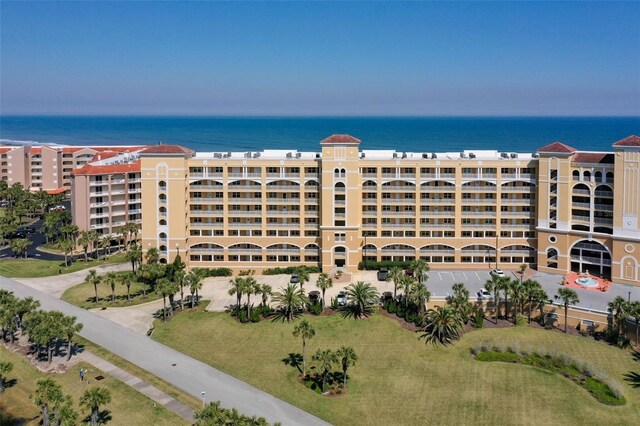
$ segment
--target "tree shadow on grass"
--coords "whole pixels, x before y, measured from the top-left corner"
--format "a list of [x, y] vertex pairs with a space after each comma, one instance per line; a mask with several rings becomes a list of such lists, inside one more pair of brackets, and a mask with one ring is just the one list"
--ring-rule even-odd
[[640, 362], [640, 351], [634, 350], [632, 353], [632, 357], [636, 362]]
[[297, 353], [289, 353], [285, 358], [281, 360], [284, 364], [290, 366], [294, 367], [301, 373], [302, 373], [302, 369], [301, 367], [303, 362], [303, 358], [301, 354]]
[[340, 308], [340, 313], [341, 317], [345, 319], [349, 318], [358, 319], [362, 319], [363, 317], [367, 317], [373, 313], [373, 309], [370, 307], [368, 307], [363, 310], [357, 305], [347, 305]]
[[[112, 420], [112, 417], [109, 410], [101, 410], [98, 414], [98, 423], [99, 425], [103, 425]], [[91, 415], [89, 414], [84, 418], [83, 423], [90, 424], [91, 422]]]
[[[4, 391], [16, 385], [18, 381], [14, 378], [10, 378], [12, 379], [5, 379], [3, 384], [4, 386]], [[2, 424], [1, 421], [0, 424]]]
[[635, 372], [630, 372], [624, 375], [626, 381], [634, 388], [640, 388], [640, 374]]

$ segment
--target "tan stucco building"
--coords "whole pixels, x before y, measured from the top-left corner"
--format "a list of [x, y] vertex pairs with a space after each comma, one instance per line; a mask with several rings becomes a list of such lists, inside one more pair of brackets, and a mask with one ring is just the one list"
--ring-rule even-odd
[[544, 271], [562, 273], [573, 269], [610, 277], [617, 282], [640, 285], [640, 171], [640, 138], [632, 136], [614, 144], [614, 153], [581, 152], [556, 142], [532, 154], [478, 150], [450, 153], [415, 153], [392, 150], [361, 150], [359, 140], [349, 135], [334, 135], [321, 142], [321, 152], [300, 152], [293, 150], [268, 150], [260, 152], [223, 152], [197, 153], [179, 146], [159, 145], [140, 151], [143, 250], [158, 247], [165, 262], [180, 254], [190, 267], [226, 266], [236, 269], [258, 269], [286, 265], [319, 265], [327, 273], [341, 267], [353, 272], [363, 260], [411, 260], [421, 256], [435, 269], [478, 269], [498, 266], [506, 269], [529, 263]]

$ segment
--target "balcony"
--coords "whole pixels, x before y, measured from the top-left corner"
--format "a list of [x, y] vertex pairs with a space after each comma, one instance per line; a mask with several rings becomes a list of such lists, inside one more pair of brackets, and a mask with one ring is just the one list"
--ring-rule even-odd
[[419, 253], [421, 255], [445, 255], [454, 256], [455, 254], [455, 250], [420, 250]]
[[[291, 204], [300, 203], [301, 199], [299, 198], [268, 198], [266, 199], [268, 203], [284, 203]], [[238, 199], [229, 200], [231, 201], [236, 202], [234, 201]], [[254, 203], [256, 199], [251, 199]]]
[[90, 227], [92, 229], [100, 229], [107, 228], [109, 227], [109, 223], [104, 223], [100, 224], [91, 224]]
[[421, 229], [446, 229], [451, 230], [455, 229], [455, 224], [441, 224], [425, 223], [421, 223], [420, 226]]
[[456, 174], [454, 173], [440, 173], [439, 176], [440, 178], [445, 179], [454, 179], [456, 178]]
[[228, 253], [261, 253], [262, 251], [262, 249], [258, 248], [231, 248], [227, 250], [230, 252]]
[[484, 211], [477, 212], [473, 211], [463, 211], [462, 214], [463, 217], [470, 216], [477, 216], [494, 217], [496, 216], [496, 212], [490, 211], [492, 212]]
[[598, 224], [612, 225], [613, 223], [613, 219], [611, 218], [599, 217], [595, 217], [594, 220], [595, 223]]
[[586, 216], [572, 215], [572, 221], [577, 221], [590, 223], [590, 216]]
[[496, 192], [496, 187], [494, 186], [463, 186], [462, 189], [463, 192], [468, 191], [479, 192], [477, 191], [486, 192]]
[[[221, 191], [224, 189], [224, 185], [193, 185], [193, 184], [189, 186], [189, 190], [194, 191], [210, 190]], [[243, 189], [257, 188], [257, 190], [261, 190], [262, 187], [258, 185], [254, 186], [228, 186], [229, 189], [232, 190], [236, 188]]]
[[535, 200], [533, 199], [501, 199], [501, 204], [518, 205], [535, 205]]
[[500, 253], [501, 256], [533, 256], [536, 254], [535, 250], [501, 250]]
[[[417, 214], [416, 213], [415, 211], [399, 211], [401, 212], [393, 211], [383, 211], [385, 210], [381, 211], [381, 216], [396, 216], [409, 217], [413, 217]], [[378, 212], [374, 212], [372, 213], [376, 213]]]
[[527, 211], [519, 211], [515, 212], [501, 212], [500, 215], [503, 216], [508, 216], [525, 217], [529, 217], [534, 216], [535, 212]]
[[492, 198], [483, 198], [485, 199], [478, 198], [472, 199], [474, 198], [470, 199], [462, 199], [461, 201], [462, 205], [469, 204], [490, 204], [488, 205], [496, 204], [496, 199]]
[[453, 211], [421, 211], [420, 214], [422, 216], [434, 216], [451, 217], [455, 217], [455, 212]]
[[496, 229], [498, 225], [494, 224], [462, 224], [462, 228], [465, 229]]
[[[589, 190], [579, 189], [573, 189], [572, 192], [575, 195], [590, 195], [590, 191]], [[598, 192], [600, 192], [599, 190]]]
[[[224, 212], [223, 210], [189, 210], [191, 211], [189, 213], [193, 216], [221, 216], [225, 213]], [[233, 214], [250, 213], [255, 213], [253, 212], [242, 212], [238, 211], [238, 212], [234, 211]], [[261, 212], [256, 212], [259, 213]]]
[[394, 191], [400, 191], [415, 192], [416, 188], [416, 186], [410, 186], [392, 185], [390, 186], [386, 185], [380, 187], [381, 191], [385, 191], [389, 190]]
[[191, 248], [190, 247], [189, 252], [194, 253], [218, 253], [220, 254], [224, 252], [224, 249], [220, 248]]
[[420, 199], [421, 204], [455, 204], [456, 200], [452, 198], [446, 199], [427, 198], [424, 198]]
[[535, 192], [535, 187], [533, 186], [502, 186], [501, 189], [502, 192], [527, 192], [532, 193], [530, 192]]
[[594, 204], [595, 210], [612, 211], [613, 211], [613, 205], [603, 204]]
[[193, 222], [189, 224], [190, 227], [195, 228], [223, 228], [223, 223], [215, 223], [197, 222]]
[[595, 196], [598, 197], [603, 197], [612, 198], [613, 196], [613, 192], [609, 191], [602, 191], [596, 190], [595, 192]]
[[386, 199], [382, 199], [382, 204], [388, 203], [399, 204], [397, 203], [404, 204], [408, 203], [411, 204], [415, 204], [416, 200], [416, 199], [393, 198], [388, 198]]
[[[192, 203], [213, 202], [220, 202], [224, 201], [222, 197], [192, 197], [188, 200]], [[166, 204], [166, 200], [160, 200], [161, 204]], [[229, 202], [231, 203], [231, 199]]]
[[387, 249], [383, 248], [381, 251], [382, 255], [389, 255], [404, 254], [415, 255], [416, 251], [412, 249]]
[[262, 223], [229, 223], [228, 226], [230, 228], [262, 228]]
[[601, 265], [610, 266], [611, 264], [611, 260], [609, 259], [603, 259], [594, 257], [584, 256], [571, 255], [571, 260], [583, 263], [588, 263], [596, 265]]
[[590, 210], [591, 209], [591, 205], [588, 203], [584, 203], [572, 202], [572, 208], [578, 208]]
[[393, 228], [410, 229], [414, 229], [416, 226], [416, 224], [396, 224], [382, 223], [381, 226], [383, 228]]
[[128, 214], [138, 214], [142, 212], [142, 210], [140, 209], [132, 209], [128, 211]]
[[535, 229], [535, 225], [533, 224], [501, 224], [500, 227], [502, 229], [515, 229], [528, 230]]
[[[232, 204], [248, 204], [246, 203], [253, 204], [261, 204], [263, 199], [261, 198], [250, 198], [247, 197], [243, 198], [229, 198], [227, 199], [227, 203]], [[273, 199], [269, 199], [270, 202]]]

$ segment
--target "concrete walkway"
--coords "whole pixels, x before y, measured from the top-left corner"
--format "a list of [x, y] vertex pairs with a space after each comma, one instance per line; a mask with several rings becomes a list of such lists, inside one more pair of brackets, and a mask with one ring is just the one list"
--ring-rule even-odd
[[112, 271], [117, 272], [131, 270], [131, 265], [127, 263], [121, 264], [107, 264], [85, 269], [71, 273], [38, 278], [15, 278], [16, 281], [45, 293], [59, 298], [65, 290], [69, 288], [84, 282], [91, 269], [95, 269], [100, 276]]
[[136, 377], [94, 354], [87, 351], [83, 351], [77, 356], [82, 360], [93, 365], [97, 368], [133, 388], [157, 403], [172, 411], [189, 422], [194, 422], [194, 410], [186, 405], [175, 399], [153, 386]]
[[[13, 292], [18, 297], [22, 298], [30, 296], [40, 301], [42, 309], [61, 311], [67, 315], [73, 315], [85, 326], [79, 335], [99, 345], [200, 400], [203, 390], [205, 394], [205, 401], [221, 401], [221, 405], [226, 408], [235, 408], [244, 415], [264, 417], [270, 422], [279, 422], [285, 425], [327, 425], [328, 423], [290, 404], [197, 360], [148, 338], [143, 337], [131, 330], [86, 310], [74, 306], [52, 296], [8, 278], [0, 277], [0, 287]], [[225, 350], [222, 346], [211, 350]], [[193, 338], [197, 338], [196, 331]]]

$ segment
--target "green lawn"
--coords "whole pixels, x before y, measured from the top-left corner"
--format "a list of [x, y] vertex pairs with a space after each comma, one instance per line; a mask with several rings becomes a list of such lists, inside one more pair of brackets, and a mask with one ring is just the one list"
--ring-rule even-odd
[[0, 260], [0, 275], [12, 278], [34, 278], [58, 275], [60, 271], [64, 274], [103, 265], [122, 263], [126, 261], [123, 252], [109, 256], [108, 261], [90, 259], [88, 263], [83, 260], [78, 260], [68, 267], [64, 267], [64, 261], [52, 261], [40, 260], [31, 258], [27, 259], [12, 259]]
[[[581, 337], [570, 337], [557, 332], [527, 328], [486, 329], [466, 334], [460, 342], [448, 347], [427, 346], [413, 333], [401, 328], [395, 320], [376, 314], [366, 320], [346, 320], [337, 315], [326, 317], [306, 316], [316, 330], [316, 336], [307, 345], [307, 354], [315, 352], [318, 347], [336, 349], [342, 345], [351, 345], [360, 359], [350, 370], [349, 392], [345, 396], [329, 399], [307, 389], [296, 381], [297, 371], [281, 361], [291, 352], [301, 353], [301, 340], [292, 337], [293, 324], [266, 321], [255, 324], [239, 324], [226, 313], [188, 312], [177, 316], [166, 324], [156, 321], [154, 339], [188, 354], [337, 425], [402, 424], [563, 424], [572, 425], [595, 424], [636, 424], [640, 414], [640, 383], [636, 380], [635, 389], [625, 378], [624, 374], [640, 373], [640, 364], [630, 353]], [[609, 407], [598, 402], [582, 388], [554, 373], [521, 365], [479, 362], [470, 357], [468, 350], [479, 342], [503, 342], [517, 339], [521, 346], [556, 348], [560, 352], [595, 364], [623, 386], [627, 404], [621, 407]]]
[[[5, 417], [0, 417], [0, 424], [12, 424], [8, 419], [24, 419], [25, 424], [38, 425], [39, 410], [30, 398], [35, 389], [37, 380], [49, 376], [62, 386], [65, 393], [72, 396], [76, 409], [80, 414], [80, 420], [84, 419], [87, 413], [83, 413], [77, 406], [81, 394], [88, 388], [97, 384], [110, 389], [112, 400], [106, 407], [112, 419], [105, 424], [111, 426], [142, 425], [146, 424], [161, 425], [185, 425], [189, 423], [159, 404], [154, 408], [154, 402], [127, 385], [101, 372], [91, 365], [82, 362], [74, 366], [67, 372], [63, 374], [45, 374], [34, 368], [25, 357], [0, 347], [0, 359], [9, 361], [14, 364], [14, 368], [8, 375], [9, 380], [17, 381], [0, 396], [0, 411]], [[79, 382], [79, 368], [88, 368], [87, 378], [92, 378], [101, 374], [106, 377], [98, 383], [92, 380], [91, 384]], [[17, 420], [15, 424], [23, 424]]]
[[127, 290], [125, 286], [121, 284], [117, 284], [115, 290], [115, 301], [111, 302], [111, 287], [103, 282], [98, 285], [98, 304], [94, 304], [95, 292], [93, 285], [89, 283], [83, 283], [75, 286], [68, 289], [62, 294], [61, 299], [67, 302], [86, 309], [98, 307], [124, 307], [152, 301], [162, 297], [151, 291], [147, 285], [147, 292], [146, 297], [144, 300], [142, 290], [145, 284], [138, 282], [133, 283], [131, 287], [131, 301], [127, 301]]

